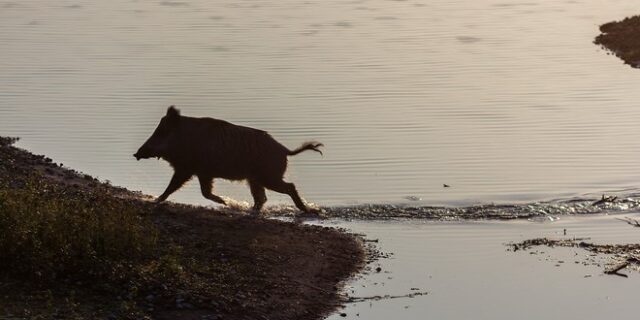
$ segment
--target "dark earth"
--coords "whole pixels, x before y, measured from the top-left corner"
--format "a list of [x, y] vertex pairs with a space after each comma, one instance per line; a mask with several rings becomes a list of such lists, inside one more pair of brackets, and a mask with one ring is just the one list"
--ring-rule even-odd
[[600, 26], [601, 34], [596, 37], [594, 43], [600, 45], [609, 50], [615, 55], [621, 59], [627, 64], [635, 68], [640, 68], [640, 16], [628, 17], [620, 21], [606, 23]]
[[[223, 212], [201, 207], [172, 203], [154, 204], [151, 197], [103, 182], [55, 163], [47, 157], [32, 154], [12, 145], [16, 139], [0, 137], [0, 211], [8, 207], [12, 199], [5, 195], [31, 193], [36, 196], [56, 200], [90, 199], [89, 203], [98, 206], [103, 204], [112, 205], [119, 210], [133, 210], [141, 226], [147, 226], [139, 236], [154, 234], [148, 247], [136, 259], [114, 255], [120, 269], [110, 269], [95, 277], [95, 269], [72, 269], [71, 273], [56, 265], [44, 270], [58, 270], [51, 275], [30, 271], [29, 265], [16, 266], [17, 261], [0, 256], [0, 318], [23, 319], [289, 319], [321, 319], [348, 300], [340, 294], [341, 283], [365, 267], [366, 255], [362, 240], [356, 236], [337, 229], [256, 217], [244, 212]], [[3, 243], [8, 249], [14, 245]]]

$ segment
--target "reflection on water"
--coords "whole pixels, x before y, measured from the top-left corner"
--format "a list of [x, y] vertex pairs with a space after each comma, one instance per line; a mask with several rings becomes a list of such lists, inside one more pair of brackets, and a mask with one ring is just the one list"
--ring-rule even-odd
[[[327, 145], [324, 158], [308, 153], [292, 158], [289, 175], [308, 200], [327, 205], [369, 203], [459, 204], [479, 202], [518, 202], [570, 196], [621, 188], [636, 188], [640, 177], [639, 107], [638, 73], [591, 44], [598, 25], [638, 11], [634, 1], [509, 1], [489, 0], [383, 1], [229, 1], [186, 0], [182, 1], [0, 1], [0, 135], [22, 136], [21, 146], [50, 156], [63, 164], [156, 196], [162, 192], [172, 172], [166, 163], [153, 161], [136, 162], [131, 155], [151, 132], [169, 104], [179, 105], [185, 115], [214, 117], [267, 130], [290, 148], [312, 138]], [[250, 194], [244, 185], [220, 182], [217, 193], [248, 201]], [[171, 198], [179, 201], [206, 203], [194, 182]], [[289, 202], [287, 198], [271, 193], [271, 202]]]
[[440, 223], [392, 222], [324, 222], [328, 224], [344, 227], [358, 233], [364, 233], [368, 239], [377, 239], [380, 250], [392, 253], [391, 258], [378, 260], [370, 266], [369, 272], [348, 283], [345, 291], [350, 297], [395, 296], [427, 291], [427, 295], [410, 298], [372, 300], [349, 304], [328, 320], [349, 319], [541, 319], [637, 319], [635, 303], [640, 276], [636, 271], [624, 271], [630, 278], [624, 278], [603, 274], [604, 265], [610, 263], [609, 256], [593, 257], [589, 252], [576, 248], [551, 248], [541, 247], [526, 251], [510, 252], [504, 244], [540, 237], [560, 238], [587, 237], [594, 243], [638, 243], [640, 239], [639, 231], [606, 215], [579, 219], [569, 218], [547, 223], [513, 222]]

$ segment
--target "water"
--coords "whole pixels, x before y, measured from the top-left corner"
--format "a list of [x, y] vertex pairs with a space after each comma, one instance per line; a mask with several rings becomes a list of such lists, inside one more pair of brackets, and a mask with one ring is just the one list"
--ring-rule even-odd
[[[172, 172], [165, 162], [150, 160], [136, 162], [132, 155], [153, 130], [169, 105], [176, 104], [185, 115], [214, 117], [266, 130], [292, 149], [308, 139], [326, 143], [324, 158], [309, 152], [292, 158], [288, 176], [307, 199], [323, 206], [335, 217], [404, 217], [448, 220], [477, 213], [529, 217], [538, 222], [492, 222], [454, 223], [413, 221], [377, 222], [321, 222], [345, 227], [380, 240], [380, 248], [395, 255], [376, 263], [383, 269], [350, 282], [347, 292], [354, 296], [403, 295], [415, 288], [429, 292], [428, 296], [350, 304], [343, 310], [349, 319], [538, 319], [542, 318], [593, 319], [634, 319], [639, 275], [632, 273], [629, 279], [601, 275], [602, 267], [574, 263], [587, 253], [562, 247], [537, 255], [507, 252], [504, 243], [542, 236], [558, 236], [566, 227], [569, 236], [585, 236], [602, 243], [639, 241], [637, 229], [606, 216], [576, 219], [561, 214], [638, 211], [640, 180], [639, 73], [592, 44], [599, 25], [640, 11], [637, 1], [558, 0], [350, 0], [330, 1], [254, 0], [90, 1], [0, 0], [0, 135], [23, 137], [18, 145], [115, 184], [154, 195], [162, 193]], [[246, 201], [251, 198], [244, 184], [219, 181], [215, 193]], [[194, 181], [169, 199], [207, 205]], [[626, 201], [594, 208], [590, 203], [604, 191], [631, 198]], [[288, 198], [269, 192], [270, 204], [291, 204]], [[363, 205], [345, 210], [344, 205]]]
[[[640, 231], [609, 216], [586, 217], [568, 218], [553, 222], [538, 223], [526, 222], [493, 222], [455, 223], [403, 221], [389, 222], [324, 222], [324, 224], [345, 227], [355, 232], [365, 233], [367, 239], [377, 239], [379, 249], [393, 254], [390, 258], [380, 260], [371, 265], [371, 271], [346, 284], [346, 292], [350, 297], [399, 296], [417, 292], [429, 292], [425, 295], [407, 298], [372, 300], [348, 304], [327, 320], [350, 319], [582, 319], [637, 319], [636, 299], [640, 276], [636, 271], [623, 271], [629, 278], [603, 274], [604, 267], [612, 261], [607, 257], [592, 257], [589, 252], [576, 248], [557, 248], [537, 247], [526, 251], [510, 252], [505, 244], [540, 237], [562, 238], [589, 237], [589, 242], [609, 244], [614, 243], [639, 243]], [[346, 313], [347, 317], [341, 317], [339, 313]], [[378, 267], [382, 268], [379, 273], [374, 270]], [[638, 214], [629, 217], [638, 219]]]
[[[640, 179], [640, 145], [638, 72], [592, 44], [598, 25], [638, 12], [640, 5], [633, 1], [479, 0], [245, 1], [228, 0], [132, 1], [29, 1], [0, 1], [0, 135], [23, 137], [19, 145], [76, 169], [149, 194], [160, 195], [172, 174], [168, 164], [152, 160], [136, 162], [131, 154], [146, 140], [169, 104], [176, 104], [185, 115], [214, 117], [267, 130], [291, 149], [312, 138], [326, 144], [324, 158], [309, 152], [292, 158], [288, 176], [308, 200], [324, 205], [379, 204], [454, 205], [526, 202], [580, 196], [612, 190], [637, 190]], [[218, 182], [216, 193], [240, 200], [250, 200], [249, 190], [242, 184]], [[207, 204], [194, 181], [170, 199], [184, 202]], [[285, 198], [270, 192], [270, 203], [291, 203]]]

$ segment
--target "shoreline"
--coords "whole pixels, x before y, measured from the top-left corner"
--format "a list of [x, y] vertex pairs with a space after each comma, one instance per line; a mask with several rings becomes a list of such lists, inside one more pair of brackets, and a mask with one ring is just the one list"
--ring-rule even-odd
[[[5, 299], [0, 304], [0, 314], [16, 317], [55, 317], [128, 319], [321, 319], [337, 309], [344, 301], [340, 291], [343, 283], [365, 267], [366, 254], [363, 242], [354, 235], [333, 228], [292, 223], [225, 212], [201, 207], [173, 203], [153, 204], [149, 196], [101, 182], [92, 177], [58, 165], [50, 159], [13, 146], [14, 140], [0, 137], [0, 193], [23, 192], [30, 185], [37, 185], [36, 197], [50, 197], [58, 199], [90, 198], [93, 204], [103, 201], [131, 210], [142, 223], [148, 223], [154, 230], [143, 229], [142, 236], [146, 233], [155, 233], [152, 246], [135, 262], [128, 262], [131, 275], [115, 281], [76, 275], [55, 275], [48, 279], [28, 273], [16, 275], [5, 269], [0, 276], [0, 293]], [[0, 210], [3, 204], [0, 197]]]
[[622, 20], [610, 22], [603, 24], [599, 27], [601, 34], [595, 38], [594, 43], [607, 49], [614, 55], [621, 59], [627, 64], [634, 68], [640, 68], [640, 38], [637, 36], [640, 31], [640, 16], [635, 16], [627, 17]]

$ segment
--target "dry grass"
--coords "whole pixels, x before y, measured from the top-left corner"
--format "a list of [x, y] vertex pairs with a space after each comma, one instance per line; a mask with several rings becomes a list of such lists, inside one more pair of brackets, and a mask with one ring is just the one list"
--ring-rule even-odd
[[76, 279], [95, 277], [104, 277], [114, 280], [137, 270], [131, 266], [152, 256], [158, 233], [152, 223], [146, 218], [143, 210], [126, 205], [116, 199], [96, 194], [72, 193], [55, 185], [50, 185], [34, 177], [24, 182], [23, 188], [9, 188], [6, 182], [0, 186], [0, 270], [5, 274], [43, 281], [50, 281], [72, 277]]

